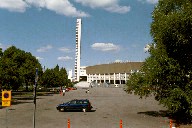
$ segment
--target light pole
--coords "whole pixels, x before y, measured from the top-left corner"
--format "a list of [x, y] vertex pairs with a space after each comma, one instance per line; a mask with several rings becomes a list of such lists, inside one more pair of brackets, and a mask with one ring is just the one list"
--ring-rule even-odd
[[33, 120], [33, 128], [35, 128], [35, 119], [36, 105], [36, 89], [38, 78], [38, 68], [36, 68], [35, 81], [35, 83], [33, 89], [33, 95], [34, 103], [34, 107]]

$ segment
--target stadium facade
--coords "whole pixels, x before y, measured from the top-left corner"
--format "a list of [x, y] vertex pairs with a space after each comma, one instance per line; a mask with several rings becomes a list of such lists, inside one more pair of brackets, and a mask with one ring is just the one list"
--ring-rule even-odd
[[103, 64], [99, 65], [91, 66], [86, 67], [87, 81], [89, 83], [93, 82], [100, 83], [120, 84], [126, 84], [127, 81], [132, 73], [139, 72], [141, 68], [144, 63], [142, 62], [116, 62], [118, 63]]

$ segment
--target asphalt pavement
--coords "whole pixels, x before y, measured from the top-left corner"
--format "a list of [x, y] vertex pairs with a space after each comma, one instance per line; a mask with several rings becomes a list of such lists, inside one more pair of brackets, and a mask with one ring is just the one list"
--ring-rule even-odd
[[[68, 124], [70, 120], [70, 128], [119, 128], [122, 120], [122, 127], [125, 128], [169, 128], [169, 120], [164, 113], [167, 109], [160, 105], [155, 101], [153, 96], [146, 99], [141, 99], [137, 96], [128, 94], [121, 88], [113, 88], [95, 87], [89, 89], [89, 93], [86, 93], [86, 88], [80, 88], [68, 92], [63, 96], [59, 94], [55, 94], [46, 96], [38, 96], [37, 98], [36, 111], [34, 111], [34, 105], [32, 100], [27, 100], [17, 101], [19, 103], [6, 108], [0, 109], [0, 128], [62, 128], [68, 128]], [[56, 110], [57, 104], [68, 101], [74, 99], [88, 99], [92, 102], [93, 110], [90, 112], [60, 112]], [[33, 121], [35, 117], [35, 126]]]

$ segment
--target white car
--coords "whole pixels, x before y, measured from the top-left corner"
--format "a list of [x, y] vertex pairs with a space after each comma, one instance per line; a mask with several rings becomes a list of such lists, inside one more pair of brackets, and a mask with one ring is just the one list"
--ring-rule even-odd
[[117, 84], [115, 84], [115, 87], [119, 87], [119, 85]]

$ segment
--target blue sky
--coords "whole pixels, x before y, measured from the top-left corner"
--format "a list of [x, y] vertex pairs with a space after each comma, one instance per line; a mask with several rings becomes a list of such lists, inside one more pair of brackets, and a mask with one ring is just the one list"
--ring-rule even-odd
[[38, 58], [41, 65], [47, 68], [54, 68], [57, 64], [61, 67], [63, 67], [69, 70], [74, 69], [75, 53], [75, 38], [76, 18], [82, 18], [81, 56], [81, 66], [91, 66], [93, 65], [110, 63], [120, 61], [144, 61], [148, 55], [145, 51], [145, 46], [153, 41], [150, 35], [150, 25], [152, 21], [151, 14], [158, 0], [0, 0], [0, 47], [4, 50], [13, 45], [20, 49], [31, 53]]

